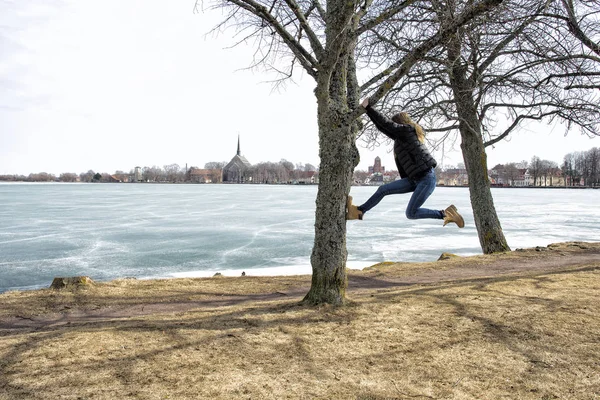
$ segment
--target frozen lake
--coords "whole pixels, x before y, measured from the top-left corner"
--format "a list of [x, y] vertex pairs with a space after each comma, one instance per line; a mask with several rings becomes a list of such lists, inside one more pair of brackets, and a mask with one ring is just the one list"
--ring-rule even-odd
[[[84, 275], [100, 281], [123, 277], [151, 278], [162, 277], [211, 276], [218, 272], [228, 275], [264, 275], [311, 274], [310, 255], [313, 245], [316, 186], [219, 185], [95, 184], [0, 184], [0, 291], [48, 287], [54, 277]], [[348, 268], [362, 268], [383, 261], [435, 261], [443, 251], [467, 256], [481, 253], [471, 211], [468, 189], [439, 187], [427, 201], [426, 208], [442, 209], [454, 202], [465, 219], [466, 227], [460, 230], [454, 225], [443, 227], [440, 220], [408, 220], [403, 214], [410, 195], [388, 196], [361, 221], [348, 221]], [[495, 204], [507, 239], [512, 249], [539, 246], [562, 241], [600, 241], [600, 190], [534, 189], [493, 189]], [[353, 187], [351, 193], [357, 205], [365, 201], [376, 187]]]

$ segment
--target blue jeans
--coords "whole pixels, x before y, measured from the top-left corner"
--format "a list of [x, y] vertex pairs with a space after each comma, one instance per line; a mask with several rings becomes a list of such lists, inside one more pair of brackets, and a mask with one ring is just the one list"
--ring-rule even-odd
[[414, 180], [409, 178], [403, 178], [381, 186], [377, 190], [365, 203], [357, 208], [365, 213], [374, 207], [386, 196], [392, 194], [400, 194], [413, 192], [406, 210], [406, 216], [410, 219], [421, 219], [425, 218], [438, 219], [443, 219], [443, 211], [420, 208], [433, 192], [436, 186], [436, 177], [433, 167], [424, 177], [418, 180]]

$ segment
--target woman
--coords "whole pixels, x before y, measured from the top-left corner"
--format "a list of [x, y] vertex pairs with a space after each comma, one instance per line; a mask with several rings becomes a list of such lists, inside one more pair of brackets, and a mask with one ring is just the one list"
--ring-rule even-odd
[[352, 204], [352, 197], [348, 195], [346, 219], [351, 220], [358, 219], [362, 220], [365, 213], [372, 209], [387, 195], [413, 192], [406, 210], [406, 216], [410, 219], [444, 219], [443, 225], [453, 222], [460, 228], [464, 228], [464, 220], [453, 204], [444, 210], [433, 210], [421, 207], [434, 190], [436, 185], [436, 178], [434, 169], [437, 164], [424, 145], [425, 138], [423, 129], [409, 118], [408, 114], [403, 112], [394, 115], [391, 120], [386, 117], [370, 106], [368, 97], [361, 104], [366, 110], [369, 117], [379, 130], [394, 141], [394, 158], [401, 178], [390, 183], [380, 186], [374, 194], [363, 204], [358, 207]]

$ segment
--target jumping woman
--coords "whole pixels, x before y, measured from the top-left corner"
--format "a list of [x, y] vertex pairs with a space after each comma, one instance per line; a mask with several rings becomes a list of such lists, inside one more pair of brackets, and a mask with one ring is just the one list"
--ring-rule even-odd
[[453, 204], [444, 210], [434, 210], [421, 207], [433, 192], [436, 186], [435, 168], [437, 164], [424, 145], [425, 137], [423, 129], [417, 124], [411, 120], [407, 113], [403, 112], [394, 115], [390, 120], [371, 106], [367, 97], [360, 105], [366, 109], [367, 114], [378, 130], [394, 141], [394, 157], [401, 179], [380, 186], [374, 194], [363, 204], [358, 207], [352, 204], [352, 197], [348, 196], [347, 202], [346, 219], [350, 220], [363, 219], [364, 214], [377, 205], [387, 195], [394, 194], [413, 193], [406, 209], [406, 216], [410, 219], [439, 219], [444, 220], [443, 226], [453, 222], [460, 228], [464, 228], [464, 220]]

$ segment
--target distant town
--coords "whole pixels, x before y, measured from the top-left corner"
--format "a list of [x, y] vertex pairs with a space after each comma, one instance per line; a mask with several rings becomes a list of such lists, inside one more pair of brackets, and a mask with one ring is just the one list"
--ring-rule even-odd
[[[284, 159], [278, 162], [263, 162], [253, 165], [241, 154], [239, 138], [237, 152], [229, 162], [207, 162], [202, 169], [195, 166], [181, 167], [177, 164], [147, 167], [136, 166], [128, 172], [118, 171], [112, 174], [95, 172], [91, 170], [83, 173], [63, 173], [58, 176], [44, 172], [25, 175], [0, 175], [0, 181], [47, 182], [133, 183], [186, 183], [209, 184], [235, 183], [244, 184], [319, 184], [319, 168], [309, 164], [294, 164]], [[600, 148], [593, 148], [587, 151], [570, 153], [564, 156], [562, 165], [533, 156], [531, 160], [497, 165], [488, 171], [489, 181], [493, 187], [600, 187]], [[354, 171], [354, 185], [367, 185], [378, 186], [399, 178], [399, 173], [395, 170], [387, 170], [381, 163], [381, 159], [377, 157], [367, 171], [359, 170]], [[464, 165], [446, 168], [436, 167], [438, 186], [468, 186], [469, 181], [467, 172]]]

